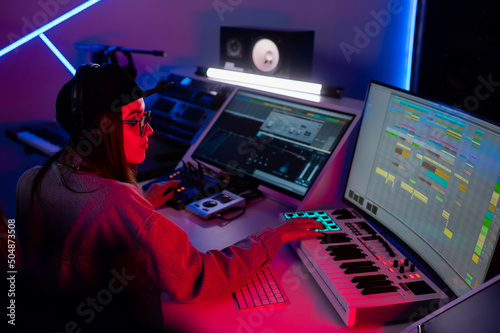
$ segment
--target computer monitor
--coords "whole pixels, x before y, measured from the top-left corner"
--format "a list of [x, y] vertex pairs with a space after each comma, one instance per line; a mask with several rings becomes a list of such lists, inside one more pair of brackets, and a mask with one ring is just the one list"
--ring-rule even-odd
[[498, 320], [495, 315], [495, 311], [499, 308], [500, 304], [500, 275], [498, 275], [482, 284], [477, 288], [468, 292], [416, 322], [402, 331], [402, 333], [431, 333], [454, 332], [493, 332], [498, 331]]
[[300, 102], [288, 97], [244, 90], [240, 89], [233, 95], [191, 156], [195, 160], [207, 163], [229, 173], [236, 173], [297, 200], [304, 198], [345, 134], [351, 132], [350, 126], [355, 118], [355, 114], [321, 107], [316, 103]]
[[370, 82], [362, 122], [345, 191], [344, 198], [396, 236], [421, 258], [446, 284], [457, 295], [464, 294], [493, 276], [498, 266], [498, 245], [500, 218], [500, 127], [454, 108], [378, 82]]

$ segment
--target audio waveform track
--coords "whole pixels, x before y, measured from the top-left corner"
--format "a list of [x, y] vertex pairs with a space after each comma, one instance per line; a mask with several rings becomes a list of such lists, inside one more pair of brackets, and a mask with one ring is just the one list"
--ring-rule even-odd
[[[377, 176], [371, 178], [367, 192], [377, 198], [375, 203], [399, 214], [398, 218], [427, 239], [434, 240], [430, 245], [440, 252], [446, 253], [457, 262], [470, 262], [468, 270], [459, 273], [469, 285], [473, 284], [475, 272], [480, 271], [473, 266], [485, 263], [498, 236], [491, 231], [498, 228], [498, 212], [497, 207], [500, 191], [500, 179], [496, 173], [500, 164], [500, 142], [493, 141], [487, 133], [464, 122], [460, 119], [396, 96], [392, 96], [384, 122], [385, 132], [380, 138], [372, 171]], [[484, 219], [481, 230], [474, 229], [469, 221]], [[492, 196], [487, 198], [484, 194], [483, 186], [491, 186], [495, 188]], [[418, 220], [404, 218], [416, 210], [422, 218]], [[462, 208], [466, 202], [472, 202], [475, 208], [466, 210]], [[476, 248], [473, 254], [464, 249]], [[436, 233], [436, 227], [441, 229], [441, 233]], [[496, 220], [495, 228], [490, 228]]]

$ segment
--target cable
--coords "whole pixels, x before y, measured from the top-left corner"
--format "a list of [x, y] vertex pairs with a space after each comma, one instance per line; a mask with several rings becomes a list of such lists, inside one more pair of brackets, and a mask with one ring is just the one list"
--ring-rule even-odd
[[[219, 213], [216, 214], [216, 216], [222, 220], [227, 221], [231, 221], [241, 216], [245, 213], [246, 209], [246, 205], [242, 207], [233, 207], [228, 209], [223, 212]], [[238, 211], [236, 210], [241, 210], [241, 212], [235, 216], [234, 216], [230, 218], [227, 218], [223, 215], [226, 215], [226, 213], [234, 211]]]
[[262, 195], [262, 192], [256, 188], [253, 188], [239, 193], [235, 193], [242, 197], [246, 199], [246, 201], [252, 200], [253, 199]]

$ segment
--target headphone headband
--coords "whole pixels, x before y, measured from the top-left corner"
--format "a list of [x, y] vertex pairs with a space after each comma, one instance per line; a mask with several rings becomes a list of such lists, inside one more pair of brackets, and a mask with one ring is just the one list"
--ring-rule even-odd
[[85, 127], [84, 123], [83, 112], [83, 91], [85, 79], [88, 72], [93, 68], [97, 68], [101, 65], [92, 63], [94, 64], [84, 64], [79, 67], [76, 72], [74, 77], [71, 92], [71, 111], [73, 115], [76, 120], [76, 125], [75, 132], [80, 133], [83, 129]]

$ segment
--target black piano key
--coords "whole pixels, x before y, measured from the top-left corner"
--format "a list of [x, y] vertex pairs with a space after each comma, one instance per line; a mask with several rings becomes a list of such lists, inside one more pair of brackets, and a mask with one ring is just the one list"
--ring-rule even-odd
[[359, 282], [370, 281], [386, 280], [387, 278], [387, 276], [382, 274], [376, 274], [378, 275], [373, 275], [359, 276], [352, 278], [351, 281], [355, 283]]
[[331, 250], [330, 253], [331, 256], [341, 255], [348, 254], [362, 254], [362, 252], [360, 249], [356, 248], [357, 249], [343, 249]]
[[321, 244], [328, 244], [343, 243], [350, 242], [351, 239], [345, 234], [343, 233], [336, 233], [334, 234], [326, 234], [325, 236], [319, 237], [317, 238], [319, 239]]
[[340, 268], [344, 269], [345, 268], [364, 267], [370, 266], [371, 267], [373, 266], [373, 262], [369, 261], [357, 261], [355, 262], [350, 262], [342, 263], [340, 266]]
[[386, 287], [380, 287], [368, 288], [361, 291], [361, 294], [366, 295], [378, 294], [392, 292], [396, 291], [398, 288], [395, 286], [388, 286]]
[[365, 289], [377, 287], [382, 287], [391, 286], [392, 284], [393, 283], [389, 280], [381, 280], [377, 281], [371, 281], [359, 282], [356, 287], [359, 289]]
[[366, 258], [364, 254], [361, 252], [357, 253], [352, 253], [338, 254], [334, 256], [334, 260], [337, 261], [349, 260], [356, 259], [362, 259]]
[[340, 209], [341, 208], [337, 209], [336, 209], [333, 211], [332, 212], [333, 215], [340, 215], [348, 213], [350, 213], [349, 210], [348, 210], [344, 208]]
[[348, 212], [346, 213], [336, 217], [336, 219], [340, 220], [345, 219], [352, 219], [356, 217], [357, 216], [355, 216], [350, 212]]
[[327, 247], [326, 250], [332, 252], [336, 252], [334, 251], [341, 252], [357, 250], [358, 249], [357, 245], [353, 244], [348, 244], [344, 245], [332, 245]]
[[347, 274], [356, 274], [361, 273], [374, 272], [378, 271], [379, 268], [375, 266], [371, 267], [354, 267], [345, 269], [344, 273]]

